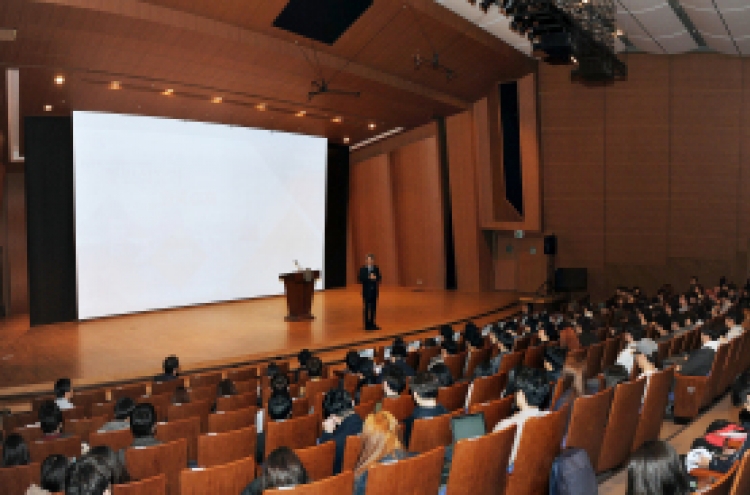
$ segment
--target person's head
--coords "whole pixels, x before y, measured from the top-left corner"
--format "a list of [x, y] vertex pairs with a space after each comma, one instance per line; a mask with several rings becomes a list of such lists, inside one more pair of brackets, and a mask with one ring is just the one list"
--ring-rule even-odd
[[110, 482], [113, 484], [122, 484], [129, 483], [131, 479], [126, 467], [121, 456], [109, 446], [103, 445], [99, 445], [91, 448], [88, 454], [90, 456], [98, 458], [100, 462], [106, 466], [111, 475]]
[[365, 262], [368, 267], [369, 267], [373, 266], [375, 262], [375, 258], [374, 254], [371, 253], [366, 255]]
[[451, 340], [444, 340], [441, 344], [442, 350], [441, 350], [443, 357], [450, 355], [454, 355], [458, 353], [458, 346], [455, 341]]
[[323, 371], [323, 364], [320, 358], [316, 356], [312, 356], [307, 363], [308, 376], [311, 378], [321, 378]]
[[269, 454], [264, 464], [261, 479], [261, 483], [263, 490], [267, 489], [285, 487], [291, 487], [308, 483], [309, 479], [307, 472], [297, 455], [289, 447], [279, 447]]
[[62, 431], [63, 417], [61, 410], [55, 402], [51, 400], [47, 400], [40, 405], [39, 412], [39, 420], [42, 432], [46, 435], [58, 433]]
[[157, 419], [156, 411], [153, 405], [149, 403], [143, 403], [135, 406], [130, 417], [130, 428], [134, 438], [150, 437], [154, 435]]
[[190, 403], [191, 399], [190, 400], [190, 395], [186, 387], [180, 385], [174, 390], [172, 397], [172, 404], [181, 404]]
[[643, 337], [644, 332], [641, 326], [637, 325], [627, 325], [624, 330], [624, 336], [627, 342], [636, 342], [640, 341]]
[[281, 393], [272, 395], [268, 400], [268, 404], [267, 404], [269, 419], [276, 421], [282, 421], [290, 418], [292, 414], [293, 402], [289, 395]]
[[408, 353], [406, 344], [402, 339], [398, 338], [393, 343], [391, 347], [391, 357], [393, 360], [398, 359], [405, 359]]
[[60, 492], [64, 489], [65, 479], [66, 472], [69, 466], [69, 462], [66, 456], [58, 454], [54, 454], [47, 457], [41, 464], [41, 470], [40, 487], [45, 490], [51, 493]]
[[440, 387], [448, 387], [454, 384], [454, 379], [452, 375], [450, 370], [446, 364], [442, 362], [437, 362], [428, 368], [428, 371], [435, 375], [437, 377]]
[[383, 369], [381, 376], [385, 395], [391, 397], [399, 396], [404, 390], [406, 386], [406, 376], [401, 368], [393, 365], [386, 365]]
[[427, 371], [425, 372], [421, 372], [416, 375], [411, 385], [411, 389], [414, 399], [417, 404], [432, 403], [436, 402], [439, 386], [439, 382], [437, 377], [432, 372]]
[[61, 378], [56, 381], [54, 388], [54, 392], [57, 399], [61, 399], [64, 398], [69, 400], [72, 398], [73, 392], [71, 380], [68, 378]]
[[690, 486], [689, 479], [682, 462], [673, 447], [666, 442], [658, 440], [646, 441], [631, 457], [628, 466], [628, 478], [627, 495], [685, 495], [690, 493]]
[[267, 366], [266, 370], [266, 374], [268, 377], [272, 377], [281, 373], [281, 369], [277, 363], [275, 362], [270, 362]]
[[531, 407], [542, 408], [548, 403], [551, 391], [550, 386], [543, 371], [529, 368], [520, 371], [514, 378], [514, 387], [515, 399], [517, 407], [522, 410]]
[[114, 409], [114, 415], [115, 419], [120, 420], [128, 420], [131, 412], [135, 408], [136, 404], [134, 400], [128, 397], [121, 397], [116, 401]]
[[466, 342], [472, 350], [478, 350], [484, 347], [484, 340], [480, 333], [472, 333], [466, 338]]
[[353, 410], [353, 400], [351, 394], [347, 391], [340, 388], [336, 388], [328, 391], [325, 395], [323, 401], [323, 407], [324, 417], [327, 418], [331, 416], [342, 418]]
[[454, 336], [453, 328], [449, 325], [445, 324], [440, 327], [439, 331], [443, 341], [448, 340], [453, 340]]
[[222, 379], [217, 385], [217, 397], [225, 397], [230, 396], [237, 395], [237, 389], [232, 380], [230, 379]]
[[659, 353], [655, 352], [649, 355], [644, 353], [636, 352], [634, 355], [634, 362], [642, 372], [652, 372], [657, 370], [657, 359]]
[[303, 350], [299, 352], [297, 357], [299, 364], [301, 368], [306, 368], [308, 362], [312, 355], [311, 351], [308, 349], [303, 349]]
[[716, 339], [716, 336], [713, 329], [708, 326], [710, 325], [704, 325], [701, 329], [701, 341], [704, 346], [707, 343]]
[[281, 394], [289, 394], [289, 381], [288, 377], [284, 374], [276, 374], [270, 381], [270, 386], [272, 395]]
[[359, 354], [356, 350], [351, 350], [346, 353], [345, 361], [347, 369], [350, 373], [358, 373], [359, 371], [360, 360], [361, 358]]
[[12, 433], [6, 437], [3, 443], [3, 461], [2, 466], [7, 467], [20, 466], [29, 464], [30, 458], [27, 444], [21, 435], [14, 433]]
[[164, 374], [177, 376], [179, 372], [179, 359], [174, 355], [170, 355], [164, 359], [163, 364], [163, 368]]
[[375, 364], [373, 360], [366, 358], [361, 358], [358, 368], [358, 372], [361, 377], [360, 385], [368, 385], [377, 383], [378, 379], [375, 367]]
[[98, 457], [86, 455], [76, 462], [70, 465], [66, 473], [65, 482], [65, 495], [111, 495], [111, 474], [105, 463]]
[[493, 372], [492, 366], [490, 360], [485, 360], [478, 365], [473, 372], [473, 379], [484, 377], [492, 376]]
[[400, 441], [398, 431], [399, 424], [397, 419], [388, 411], [381, 411], [369, 415], [365, 420], [361, 436], [362, 442], [362, 449], [354, 471], [356, 476], [358, 476], [365, 472], [369, 467], [384, 457], [393, 453], [398, 450], [403, 450], [403, 446]]

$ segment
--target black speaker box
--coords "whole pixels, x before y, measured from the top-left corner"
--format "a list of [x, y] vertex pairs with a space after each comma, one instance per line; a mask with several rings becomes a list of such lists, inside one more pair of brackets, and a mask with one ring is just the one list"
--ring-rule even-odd
[[557, 239], [556, 235], [546, 235], [544, 238], [544, 255], [557, 255]]

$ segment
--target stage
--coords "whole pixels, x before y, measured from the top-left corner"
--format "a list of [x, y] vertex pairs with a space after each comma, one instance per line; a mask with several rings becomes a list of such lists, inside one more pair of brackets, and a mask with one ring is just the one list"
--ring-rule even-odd
[[448, 291], [416, 291], [409, 289], [383, 287], [378, 304], [377, 321], [383, 330], [369, 332], [363, 331], [362, 300], [358, 287], [315, 292], [313, 304], [314, 322], [284, 322], [287, 311], [285, 300], [282, 296], [189, 307], [80, 322], [49, 325], [29, 328], [28, 316], [4, 319], [0, 326], [0, 398], [49, 390], [56, 377], [71, 377], [77, 387], [149, 377], [159, 372], [163, 358], [171, 353], [179, 356], [183, 370], [197, 370], [262, 359], [293, 356], [303, 348], [327, 352], [390, 337], [436, 327], [441, 324], [481, 317], [491, 313], [505, 314], [512, 310], [519, 297], [511, 293], [467, 293]]

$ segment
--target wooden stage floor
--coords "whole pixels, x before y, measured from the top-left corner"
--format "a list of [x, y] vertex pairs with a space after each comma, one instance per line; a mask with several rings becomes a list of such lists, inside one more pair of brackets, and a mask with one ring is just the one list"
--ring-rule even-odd
[[286, 305], [283, 296], [198, 306], [80, 322], [59, 324], [29, 328], [28, 317], [9, 318], [0, 322], [0, 396], [49, 390], [50, 383], [60, 376], [71, 377], [78, 386], [150, 376], [159, 372], [164, 356], [171, 354], [179, 355], [183, 370], [208, 368], [219, 365], [293, 354], [306, 347], [312, 350], [355, 344], [478, 316], [517, 303], [517, 296], [509, 293], [465, 293], [446, 291], [413, 291], [408, 289], [382, 288], [376, 319], [383, 330], [365, 333], [362, 321], [362, 299], [357, 287], [316, 292], [313, 305], [314, 322], [285, 323]]

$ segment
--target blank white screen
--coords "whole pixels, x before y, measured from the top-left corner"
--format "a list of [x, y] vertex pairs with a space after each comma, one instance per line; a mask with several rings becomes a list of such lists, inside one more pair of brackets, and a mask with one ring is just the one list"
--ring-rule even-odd
[[293, 259], [305, 267], [320, 269], [323, 260], [325, 209], [326, 139], [264, 130], [158, 118], [74, 111], [75, 198], [78, 305], [80, 319], [284, 293], [278, 274], [294, 270]]

